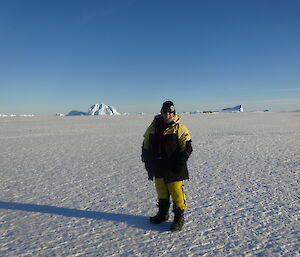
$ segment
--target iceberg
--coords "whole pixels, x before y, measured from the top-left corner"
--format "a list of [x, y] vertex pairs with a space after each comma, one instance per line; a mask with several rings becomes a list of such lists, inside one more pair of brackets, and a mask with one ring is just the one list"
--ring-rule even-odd
[[238, 106], [226, 108], [222, 109], [222, 112], [243, 112], [243, 105], [238, 105]]
[[114, 107], [101, 103], [99, 106], [99, 104], [95, 104], [89, 108], [87, 116], [88, 115], [92, 115], [90, 116], [99, 115], [120, 115]]
[[77, 111], [75, 110], [69, 112], [66, 116], [88, 116], [107, 115], [120, 115], [120, 113], [112, 106], [110, 106], [102, 103], [100, 104], [95, 104], [91, 106], [88, 110], [88, 112]]

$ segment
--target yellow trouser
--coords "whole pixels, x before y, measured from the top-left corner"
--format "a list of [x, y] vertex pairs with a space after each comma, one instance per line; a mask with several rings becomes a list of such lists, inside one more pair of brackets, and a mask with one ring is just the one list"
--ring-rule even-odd
[[158, 199], [169, 199], [169, 198], [171, 194], [172, 199], [175, 203], [178, 208], [182, 209], [186, 209], [187, 207], [186, 197], [184, 193], [184, 188], [183, 181], [177, 181], [169, 183], [165, 183], [163, 178], [156, 178], [155, 181], [155, 185], [158, 197]]

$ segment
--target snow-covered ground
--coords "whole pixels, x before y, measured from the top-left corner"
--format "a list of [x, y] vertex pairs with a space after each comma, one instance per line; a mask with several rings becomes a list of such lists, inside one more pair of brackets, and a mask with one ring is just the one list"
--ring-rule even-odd
[[182, 232], [176, 233], [169, 232], [170, 221], [160, 225], [149, 224], [148, 217], [156, 213], [156, 196], [152, 182], [148, 181], [140, 156], [143, 133], [152, 120], [153, 115], [57, 117], [0, 117], [0, 225], [1, 229], [0, 246], [0, 256], [296, 256], [300, 254], [300, 113], [220, 113], [212, 114], [183, 115], [182, 120], [191, 132], [194, 150], [189, 162], [191, 180], [185, 183], [189, 206], [186, 212], [186, 223]]

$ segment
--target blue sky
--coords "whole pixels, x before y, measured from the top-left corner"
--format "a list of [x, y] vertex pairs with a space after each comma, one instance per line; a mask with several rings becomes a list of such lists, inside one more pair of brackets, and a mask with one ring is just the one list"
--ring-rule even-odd
[[86, 111], [93, 103], [103, 103], [115, 106], [119, 112], [152, 112], [159, 111], [163, 100], [174, 100], [176, 111], [215, 110], [240, 104], [244, 105], [245, 110], [257, 110], [268, 109], [276, 111], [300, 110], [300, 1], [296, 0], [185, 0], [97, 0], [0, 0], [0, 114], [45, 114], [66, 113], [72, 110]]

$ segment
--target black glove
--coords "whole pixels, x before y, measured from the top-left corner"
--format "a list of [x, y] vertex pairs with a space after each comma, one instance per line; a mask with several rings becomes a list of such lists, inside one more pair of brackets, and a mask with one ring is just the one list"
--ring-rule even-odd
[[151, 166], [149, 162], [145, 162], [145, 169], [147, 170], [148, 176], [148, 180], [154, 181], [153, 180], [153, 176], [154, 178], [152, 171]]
[[148, 180], [153, 180], [153, 176], [154, 177], [152, 172], [152, 168], [150, 158], [150, 152], [147, 150], [143, 148], [142, 147], [142, 151], [141, 158], [142, 162], [144, 162], [146, 171], [147, 171], [148, 175]]
[[187, 161], [189, 157], [189, 155], [186, 151], [182, 151], [184, 152], [181, 152], [178, 154], [177, 161], [178, 164], [185, 164]]
[[193, 150], [191, 143], [191, 140], [186, 142], [186, 146], [184, 151], [178, 153], [177, 159], [177, 163], [180, 164], [185, 164], [187, 161]]

